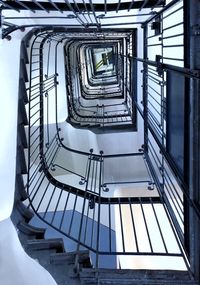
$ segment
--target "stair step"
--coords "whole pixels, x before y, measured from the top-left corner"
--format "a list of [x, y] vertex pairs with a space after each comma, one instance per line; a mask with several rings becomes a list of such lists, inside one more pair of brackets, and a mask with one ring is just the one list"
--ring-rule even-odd
[[55, 280], [57, 284], [62, 285], [81, 285], [80, 280], [78, 276], [74, 270], [74, 264], [71, 265], [67, 264], [64, 260], [62, 263], [58, 264], [52, 264], [50, 261], [51, 256], [55, 250], [51, 249], [47, 249], [43, 250], [36, 251], [32, 250], [28, 250], [27, 253], [34, 259], [38, 261], [40, 265], [44, 267], [52, 276]]
[[27, 168], [25, 156], [24, 149], [22, 145], [18, 145], [17, 152], [17, 160], [20, 165], [21, 170], [21, 174], [27, 174]]
[[22, 201], [17, 201], [15, 205], [17, 209], [23, 217], [27, 223], [32, 219], [34, 215], [33, 211], [32, 211], [25, 206]]
[[27, 193], [25, 189], [23, 178], [21, 173], [17, 173], [16, 178], [16, 182], [15, 186], [16, 188], [15, 192], [18, 197], [19, 195], [19, 199], [22, 201], [26, 200], [28, 197]]
[[157, 285], [165, 284], [172, 285], [179, 285], [177, 284], [184, 285], [198, 285], [196, 281], [190, 279], [189, 273], [186, 271], [161, 270], [128, 270], [106, 269], [101, 269], [97, 270], [93, 269], [84, 269], [84, 267], [80, 273], [80, 277], [82, 281], [82, 284], [109, 284], [120, 285], [124, 284], [137, 285], [148, 285], [146, 284]]
[[19, 124], [18, 125], [18, 132], [22, 146], [25, 148], [26, 148], [28, 147], [26, 134], [25, 132], [25, 128], [23, 123]]
[[28, 82], [28, 73], [27, 72], [25, 60], [21, 58], [20, 61], [20, 78], [24, 80], [26, 82]]
[[20, 110], [20, 115], [21, 115], [19, 123], [21, 123], [21, 119], [24, 125], [28, 125], [28, 119], [26, 111], [25, 104], [24, 100], [22, 98], [20, 99], [19, 100], [19, 109], [18, 113]]
[[24, 59], [25, 63], [28, 64], [29, 62], [29, 60], [27, 50], [25, 41], [22, 40], [21, 43], [20, 57]]
[[26, 245], [27, 248], [33, 250], [40, 250], [51, 249], [55, 249], [57, 253], [61, 253], [65, 252], [63, 240], [60, 238], [56, 238], [54, 239], [46, 239], [28, 240], [28, 241]]
[[79, 264], [80, 264], [85, 268], [92, 268], [89, 252], [90, 251], [83, 251], [85, 250], [77, 252], [78, 251], [72, 252], [60, 253], [52, 254], [50, 258], [51, 263], [54, 264], [61, 264], [64, 262], [66, 262], [68, 264], [74, 264], [75, 262], [76, 256], [78, 252], [79, 256]]
[[20, 222], [17, 226], [20, 231], [25, 234], [31, 236], [35, 236], [36, 239], [40, 240], [44, 238], [45, 230], [44, 228], [40, 228], [32, 226], [33, 225], [28, 224], [25, 222]]
[[46, 264], [50, 265], [50, 258], [51, 254], [55, 253], [55, 249], [54, 248], [50, 248], [49, 250], [49, 248], [40, 250], [36, 250], [31, 248], [26, 248], [26, 250], [27, 254], [33, 258], [33, 259], [37, 259], [39, 263], [43, 266]]
[[168, 281], [164, 280], [160, 281], [153, 280], [155, 281], [143, 281], [142, 279], [134, 280], [129, 280], [123, 279], [125, 280], [102, 280], [95, 278], [97, 279], [89, 280], [81, 280], [81, 284], [84, 285], [199, 285], [199, 283], [191, 280], [192, 281], [183, 281], [185, 280], [179, 281], [175, 281], [177, 280], [172, 281]]
[[28, 102], [28, 99], [26, 87], [25, 82], [23, 78], [20, 78], [19, 81], [19, 96], [21, 99], [22, 97], [25, 104], [29, 103]]
[[108, 277], [110, 277], [110, 274], [115, 277], [122, 279], [124, 279], [124, 277], [129, 278], [140, 278], [145, 276], [145, 278], [155, 278], [155, 277], [160, 279], [165, 278], [172, 279], [176, 279], [177, 281], [177, 277], [180, 280], [184, 279], [185, 280], [190, 280], [189, 272], [185, 271], [167, 270], [141, 270], [121, 269], [98, 269], [100, 270], [93, 269], [87, 270], [89, 269], [85, 269], [84, 272], [87, 275], [94, 274], [98, 273], [99, 276]]

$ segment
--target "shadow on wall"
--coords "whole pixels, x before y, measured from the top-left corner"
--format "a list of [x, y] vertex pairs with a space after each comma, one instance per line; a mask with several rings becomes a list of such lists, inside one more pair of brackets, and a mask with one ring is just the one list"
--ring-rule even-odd
[[[34, 226], [40, 227], [44, 227], [47, 229], [45, 235], [45, 239], [52, 238], [62, 238], [64, 242], [66, 252], [72, 252], [77, 250], [77, 243], [58, 232], [39, 219], [37, 216], [34, 216], [30, 223]], [[81, 214], [77, 211], [67, 210], [65, 214], [61, 230], [66, 232], [70, 232], [70, 236], [78, 240], [80, 222], [81, 220]], [[97, 240], [97, 227], [98, 223], [90, 218], [84, 217], [82, 223], [82, 228], [81, 241], [84, 241], [85, 244], [89, 246], [92, 245], [92, 248], [96, 248]], [[100, 251], [108, 251], [109, 247], [109, 228], [104, 225], [100, 224], [100, 233], [99, 247]], [[108, 256], [105, 259], [103, 255], [99, 255], [99, 268], [116, 268], [116, 256]], [[62, 218], [63, 213], [62, 211], [58, 211], [55, 216], [53, 223], [55, 227], [59, 228], [59, 225]], [[116, 240], [115, 231], [111, 230], [112, 248], [113, 251], [116, 251]], [[54, 212], [48, 212], [45, 217], [45, 221], [51, 222]], [[96, 254], [91, 251], [90, 254], [92, 260], [92, 264], [95, 265], [96, 258]], [[88, 249], [82, 246], [79, 248], [82, 250]], [[43, 217], [43, 212], [39, 214]], [[71, 223], [72, 218], [75, 222]], [[91, 234], [93, 229], [93, 235]], [[92, 235], [92, 240], [90, 239]]]

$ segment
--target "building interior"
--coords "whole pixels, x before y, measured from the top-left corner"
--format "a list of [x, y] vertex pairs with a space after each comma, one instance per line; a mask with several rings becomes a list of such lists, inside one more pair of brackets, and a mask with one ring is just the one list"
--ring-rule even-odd
[[32, 285], [37, 284], [68, 285], [123, 284], [200, 285], [200, 159], [199, 155], [200, 143], [200, 99], [200, 2], [196, 0], [78, 0], [0, 0], [0, 75], [1, 97], [0, 115], [3, 122], [0, 150], [1, 182], [0, 217], [0, 279], [2, 285]]

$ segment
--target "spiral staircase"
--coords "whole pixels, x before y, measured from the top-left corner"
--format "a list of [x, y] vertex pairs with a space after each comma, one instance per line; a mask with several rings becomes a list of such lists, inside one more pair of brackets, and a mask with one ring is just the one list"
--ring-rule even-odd
[[[191, 181], [188, 177], [189, 166], [194, 167], [188, 157], [189, 146], [193, 137], [185, 131], [188, 124], [186, 117], [192, 115], [185, 106], [193, 97], [191, 88], [189, 99], [186, 95], [190, 84], [199, 84], [198, 62], [196, 67], [189, 66], [186, 46], [190, 38], [186, 24], [191, 25], [187, 11], [191, 6], [185, 1], [160, 1], [131, 1], [114, 3], [86, 1], [43, 2], [35, 1], [0, 1], [4, 10], [18, 10], [70, 12], [67, 19], [78, 24], [58, 25], [37, 25], [26, 34], [21, 43], [18, 112], [15, 202], [11, 218], [17, 228], [20, 240], [26, 252], [48, 270], [58, 284], [195, 284], [199, 282], [199, 271], [197, 267], [198, 253], [194, 248], [194, 239], [199, 250], [198, 240], [200, 211], [197, 198], [192, 197]], [[124, 27], [106, 22], [106, 17], [116, 17], [116, 21], [121, 21], [125, 15], [120, 13], [125, 9], [147, 15], [132, 28], [127, 20]], [[23, 30], [27, 25], [8, 24], [6, 18], [2, 23], [4, 39], [11, 40], [12, 33], [19, 28]], [[143, 58], [139, 57], [140, 51], [138, 47], [140, 37], [138, 25], [142, 23], [144, 37]], [[168, 52], [170, 48], [181, 53], [170, 57]], [[186, 23], [177, 17], [177, 22], [171, 23], [180, 12]], [[168, 260], [174, 260], [178, 267], [173, 265], [165, 266]], [[146, 267], [140, 268], [137, 263], [145, 260]], [[132, 143], [128, 138], [135, 138], [134, 147], [130, 147]], [[98, 144], [90, 143], [95, 138], [99, 138]], [[86, 136], [92, 136], [88, 143], [84, 140]], [[176, 30], [180, 25], [183, 29], [182, 33]], [[177, 44], [170, 43], [175, 37]], [[154, 257], [158, 262], [154, 267]]]

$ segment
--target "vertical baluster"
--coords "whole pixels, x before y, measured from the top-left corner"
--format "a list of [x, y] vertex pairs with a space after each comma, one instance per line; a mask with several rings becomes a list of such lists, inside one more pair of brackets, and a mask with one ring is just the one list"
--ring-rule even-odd
[[99, 255], [100, 239], [100, 225], [101, 219], [100, 221], [101, 217], [101, 195], [102, 179], [102, 169], [103, 155], [103, 151], [100, 151], [100, 156], [101, 154], [100, 161], [100, 166], [99, 173], [100, 171], [99, 180], [99, 189], [98, 206], [98, 212], [97, 229], [97, 233], [96, 250], [96, 268], [100, 267], [99, 266]]

